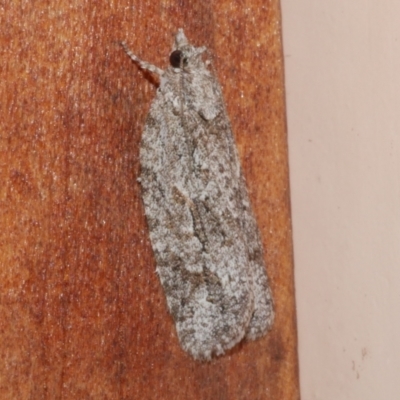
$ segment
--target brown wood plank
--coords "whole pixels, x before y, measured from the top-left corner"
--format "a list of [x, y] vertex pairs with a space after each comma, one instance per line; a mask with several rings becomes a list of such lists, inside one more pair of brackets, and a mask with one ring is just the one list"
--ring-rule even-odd
[[[279, 1], [250, 0], [246, 1], [102, 1], [61, 0], [56, 2], [15, 0], [3, 3], [0, 12], [1, 75], [0, 170], [0, 399], [299, 399], [287, 145], [285, 119], [284, 84]], [[181, 26], [192, 43], [208, 46], [214, 56], [214, 64], [222, 86], [254, 208], [263, 237], [269, 274], [276, 306], [276, 319], [272, 331], [263, 339], [237, 346], [225, 356], [204, 364], [194, 361], [180, 349], [174, 328], [155, 269], [138, 183], [138, 147], [145, 118], [156, 90], [123, 52], [117, 42], [125, 40], [135, 53], [161, 67], [166, 67], [174, 32]]]

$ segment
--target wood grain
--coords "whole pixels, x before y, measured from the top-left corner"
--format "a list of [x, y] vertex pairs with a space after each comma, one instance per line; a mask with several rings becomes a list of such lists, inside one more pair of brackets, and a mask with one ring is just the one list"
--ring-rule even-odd
[[[1, 77], [0, 168], [0, 399], [299, 399], [292, 249], [280, 13], [279, 0], [161, 1], [101, 1], [61, 0], [56, 2], [16, 0], [2, 3], [0, 10]], [[272, 331], [264, 339], [239, 345], [225, 356], [206, 364], [194, 361], [180, 349], [172, 321], [156, 274], [138, 183], [138, 146], [145, 117], [155, 90], [148, 75], [138, 70], [121, 49], [118, 43], [123, 39], [135, 53], [161, 67], [166, 67], [174, 33], [182, 26], [190, 41], [198, 45], [207, 45], [214, 56], [214, 66], [222, 85], [255, 211], [263, 237], [270, 280], [276, 305], [276, 320]]]

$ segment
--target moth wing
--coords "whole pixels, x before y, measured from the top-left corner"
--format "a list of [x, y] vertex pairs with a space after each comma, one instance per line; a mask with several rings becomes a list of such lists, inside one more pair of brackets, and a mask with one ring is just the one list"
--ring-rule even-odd
[[143, 199], [159, 276], [165, 293], [169, 309], [175, 321], [179, 339], [183, 348], [198, 359], [209, 359], [214, 355], [220, 355], [243, 339], [254, 309], [253, 286], [252, 277], [248, 274], [249, 264], [246, 239], [241, 231], [242, 223], [237, 195], [240, 184], [237, 173], [241, 167], [237, 165], [225, 165], [232, 162], [231, 156], [226, 152], [224, 135], [232, 133], [222, 116], [220, 120], [206, 121], [195, 112], [189, 113], [183, 125], [180, 113], [174, 113], [173, 102], [166, 101], [163, 93], [159, 90], [150, 110], [142, 138], [140, 154]]

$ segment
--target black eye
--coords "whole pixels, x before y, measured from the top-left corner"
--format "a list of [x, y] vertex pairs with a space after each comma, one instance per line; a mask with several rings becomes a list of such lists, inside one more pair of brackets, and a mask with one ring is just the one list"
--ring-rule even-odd
[[183, 55], [181, 51], [179, 50], [174, 50], [170, 55], [170, 62], [171, 66], [175, 68], [179, 68], [181, 66], [181, 62]]

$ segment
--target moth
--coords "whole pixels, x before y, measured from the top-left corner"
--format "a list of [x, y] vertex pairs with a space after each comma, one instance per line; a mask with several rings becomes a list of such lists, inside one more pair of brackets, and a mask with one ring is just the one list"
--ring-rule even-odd
[[264, 335], [273, 324], [274, 316], [273, 302], [266, 272], [260, 235], [251, 206], [220, 85], [206, 56], [206, 47], [196, 47], [189, 43], [182, 29], [178, 29], [169, 59], [170, 65], [165, 71], [138, 58], [122, 43], [128, 55], [141, 68], [158, 76], [160, 83], [145, 124], [140, 144], [140, 179], [143, 201], [158, 273], [166, 298], [168, 308], [174, 320], [181, 347], [197, 360], [207, 360], [223, 354], [244, 339], [253, 340]]

